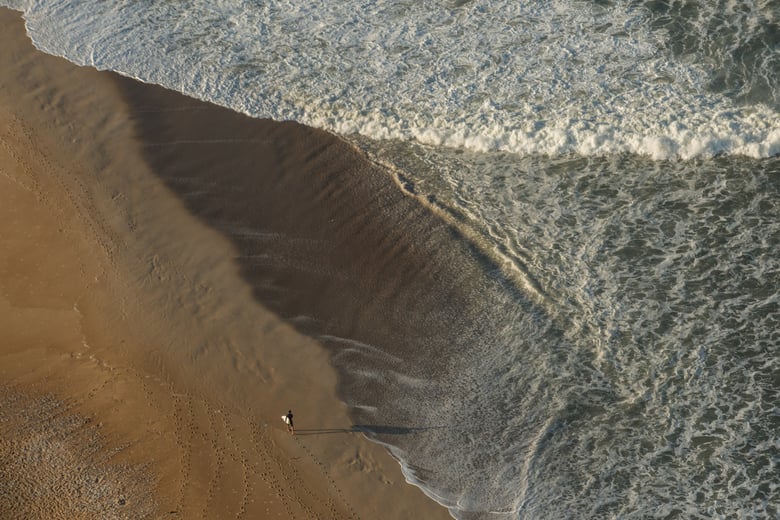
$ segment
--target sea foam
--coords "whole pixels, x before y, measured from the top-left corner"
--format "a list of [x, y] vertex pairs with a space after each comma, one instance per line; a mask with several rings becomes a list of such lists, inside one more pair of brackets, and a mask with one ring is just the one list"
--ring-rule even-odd
[[658, 159], [737, 154], [759, 158], [780, 154], [780, 116], [774, 108], [760, 103], [739, 104], [728, 94], [710, 89], [712, 59], [699, 62], [669, 52], [668, 30], [651, 30], [652, 12], [619, 1], [612, 7], [556, 0], [545, 2], [476, 1], [457, 6], [433, 2], [342, 2], [328, 6], [292, 0], [257, 4], [245, 1], [136, 4], [64, 0], [52, 2], [6, 0], [5, 4], [24, 11], [29, 33], [37, 47], [83, 65], [109, 70], [154, 83], [258, 117], [297, 121], [344, 135], [359, 134], [378, 139], [416, 140], [426, 145], [531, 155], [637, 153]]

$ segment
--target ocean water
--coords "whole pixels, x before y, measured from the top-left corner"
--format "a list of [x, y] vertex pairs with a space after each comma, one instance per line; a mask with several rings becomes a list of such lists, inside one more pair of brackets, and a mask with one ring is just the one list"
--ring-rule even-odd
[[258, 117], [294, 120], [339, 134], [389, 170], [401, 187], [453, 227], [486, 259], [484, 274], [463, 291], [469, 310], [457, 316], [444, 300], [429, 306], [431, 330], [450, 329], [446, 348], [435, 338], [398, 338], [419, 348], [394, 351], [347, 337], [323, 338], [345, 346], [333, 356], [343, 379], [341, 392], [358, 424], [388, 425], [365, 430], [398, 458], [408, 479], [460, 518], [776, 518], [780, 478], [780, 72], [780, 1], [642, 1], [343, 1], [333, 5], [295, 0], [262, 2], [246, 1], [117, 2], [5, 0], [1, 3], [24, 12], [28, 32], [38, 48], [73, 61], [154, 83]]

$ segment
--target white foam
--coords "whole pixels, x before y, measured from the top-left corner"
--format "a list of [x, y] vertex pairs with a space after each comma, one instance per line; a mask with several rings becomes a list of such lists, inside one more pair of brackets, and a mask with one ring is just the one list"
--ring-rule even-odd
[[64, 0], [57, 2], [5, 0], [6, 4], [25, 11], [29, 33], [38, 47], [78, 63], [111, 70], [155, 83], [259, 117], [295, 120], [346, 135], [356, 133], [379, 139], [414, 139], [424, 144], [473, 150], [552, 155], [568, 154], [597, 155], [632, 152], [657, 158], [708, 156], [721, 153], [766, 157], [780, 153], [780, 114], [765, 106], [737, 106], [723, 96], [705, 92], [709, 74], [694, 63], [676, 63], [660, 49], [659, 35], [648, 31], [642, 11], [617, 4], [613, 9], [558, 0], [544, 2], [474, 1], [457, 8], [435, 2], [355, 1], [324, 5], [296, 0], [266, 2], [261, 6], [244, 1], [159, 3], [132, 8], [120, 3]]
[[[552, 302], [550, 316], [530, 311], [496, 289], [483, 291], [487, 335], [461, 335], [463, 345], [445, 357], [452, 377], [438, 388], [404, 370], [402, 360], [350, 338], [321, 336], [342, 348], [334, 359], [352, 369], [354, 379], [396, 392], [388, 403], [349, 402], [361, 415], [387, 425], [388, 408], [399, 407], [401, 418], [427, 416], [420, 429], [387, 445], [400, 461], [407, 479], [457, 514], [457, 508], [502, 511], [510, 517], [592, 517], [597, 507], [619, 517], [646, 516], [678, 505], [690, 516], [716, 513], [696, 501], [687, 485], [703, 475], [698, 453], [713, 461], [706, 472], [725, 482], [780, 446], [743, 426], [766, 427], [773, 394], [761, 385], [776, 371], [776, 292], [745, 306], [751, 278], [764, 282], [778, 277], [772, 239], [777, 236], [773, 187], [749, 160], [657, 164], [635, 157], [538, 161], [536, 157], [485, 156], [383, 142], [395, 160], [424, 167], [411, 169], [420, 198], [430, 194], [479, 225], [499, 253], [525, 267]], [[176, 19], [173, 2], [117, 12], [108, 1], [86, 7], [65, 1], [24, 5], [36, 44], [78, 62], [115, 70], [260, 116], [291, 118], [341, 133], [413, 140], [437, 146], [534, 154], [603, 155], [630, 151], [658, 159], [727, 153], [763, 157], [780, 153], [778, 114], [763, 106], [736, 106], [722, 96], [704, 93], [707, 74], [694, 64], [669, 61], [635, 13], [555, 0], [547, 2], [469, 2], [459, 10], [428, 2], [341, 3], [331, 6], [299, 2], [240, 3], [195, 1]], [[759, 478], [735, 481], [735, 491], [710, 480], [696, 487], [707, 499], [723, 504], [722, 516], [736, 517], [762, 505], [738, 487], [773, 481], [770, 464]], [[741, 371], [752, 350], [763, 363], [745, 376]], [[709, 446], [695, 437], [721, 436]], [[740, 453], [743, 443], [758, 455]]]

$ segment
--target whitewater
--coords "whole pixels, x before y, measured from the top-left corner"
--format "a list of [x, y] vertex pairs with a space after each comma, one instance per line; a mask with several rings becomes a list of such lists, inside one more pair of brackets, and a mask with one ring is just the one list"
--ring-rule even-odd
[[[313, 2], [189, 2], [181, 3], [137, 2], [132, 7], [120, 2], [10, 2], [10, 7], [24, 11], [30, 36], [39, 48], [83, 65], [120, 72], [144, 81], [156, 83], [258, 117], [290, 119], [345, 135], [356, 133], [378, 139], [414, 139], [425, 144], [483, 151], [557, 155], [572, 152], [589, 155], [629, 152], [660, 158], [711, 155], [725, 152], [757, 157], [775, 156], [780, 150], [780, 122], [776, 98], [745, 106], [709, 90], [712, 68], [728, 67], [721, 54], [704, 55], [720, 17], [734, 20], [740, 33], [776, 21], [777, 10], [767, 3], [743, 13], [738, 2], [725, 2], [726, 13], [713, 8], [694, 21], [686, 39], [702, 39], [670, 61], [669, 40], [678, 24], [655, 17], [641, 2], [554, 2], [340, 2], [332, 5]], [[776, 55], [769, 46], [758, 59], [766, 77], [757, 76], [758, 84], [734, 85], [752, 99], [763, 85], [776, 85]]]
[[[406, 477], [458, 518], [769, 518], [777, 515], [780, 414], [780, 122], [780, 6], [776, 0], [518, 1], [491, 0], [423, 2], [349, 0], [337, 3], [274, 1], [113, 2], [0, 0], [23, 13], [35, 46], [71, 61], [153, 83], [260, 118], [293, 120], [338, 134], [391, 172], [400, 188], [446, 222], [486, 258], [486, 282], [462, 291], [473, 296], [469, 319], [450, 314], [444, 298], [430, 309], [432, 326], [444, 324], [456, 337], [446, 352], [425, 353], [436, 338], [404, 338], [413, 345], [404, 356], [347, 338], [338, 339], [349, 348], [333, 356], [355, 424], [390, 424], [412, 433], [368, 432], [400, 460]], [[359, 391], [362, 385], [383, 385], [371, 399]]]

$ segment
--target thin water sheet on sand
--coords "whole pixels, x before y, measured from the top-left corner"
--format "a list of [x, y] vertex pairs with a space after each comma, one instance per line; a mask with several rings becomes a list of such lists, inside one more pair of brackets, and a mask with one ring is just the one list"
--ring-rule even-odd
[[[0, 510], [3, 517], [20, 518], [41, 513], [53, 518], [225, 517], [362, 518], [447, 517], [446, 511], [404, 481], [396, 462], [380, 447], [363, 439], [335, 395], [336, 377], [323, 348], [261, 305], [243, 270], [240, 250], [209, 220], [210, 228], [191, 216], [186, 193], [173, 193], [169, 179], [161, 179], [149, 150], [167, 151], [190, 136], [176, 133], [193, 113], [205, 114], [212, 109], [175, 94], [149, 109], [154, 90], [132, 98], [129, 90], [145, 88], [108, 74], [82, 68], [32, 50], [17, 13], [1, 10], [4, 88], [0, 91], [0, 177], [2, 200], [0, 270], [2, 422]], [[296, 143], [291, 151], [316, 157], [330, 146], [327, 140], [299, 127], [263, 123], [272, 141]], [[199, 166], [208, 167], [210, 158], [236, 154], [235, 148], [211, 134], [200, 145]], [[208, 125], [239, 136], [244, 129], [215, 111]], [[181, 120], [150, 141], [154, 117], [162, 113]], [[280, 171], [302, 165], [285, 155], [269, 155], [266, 167]], [[278, 416], [293, 406], [300, 435], [290, 437]], [[360, 211], [342, 198], [332, 204], [321, 191], [322, 204], [346, 213]], [[189, 165], [180, 151], [170, 164]], [[248, 228], [243, 236], [257, 235], [258, 229]]]

